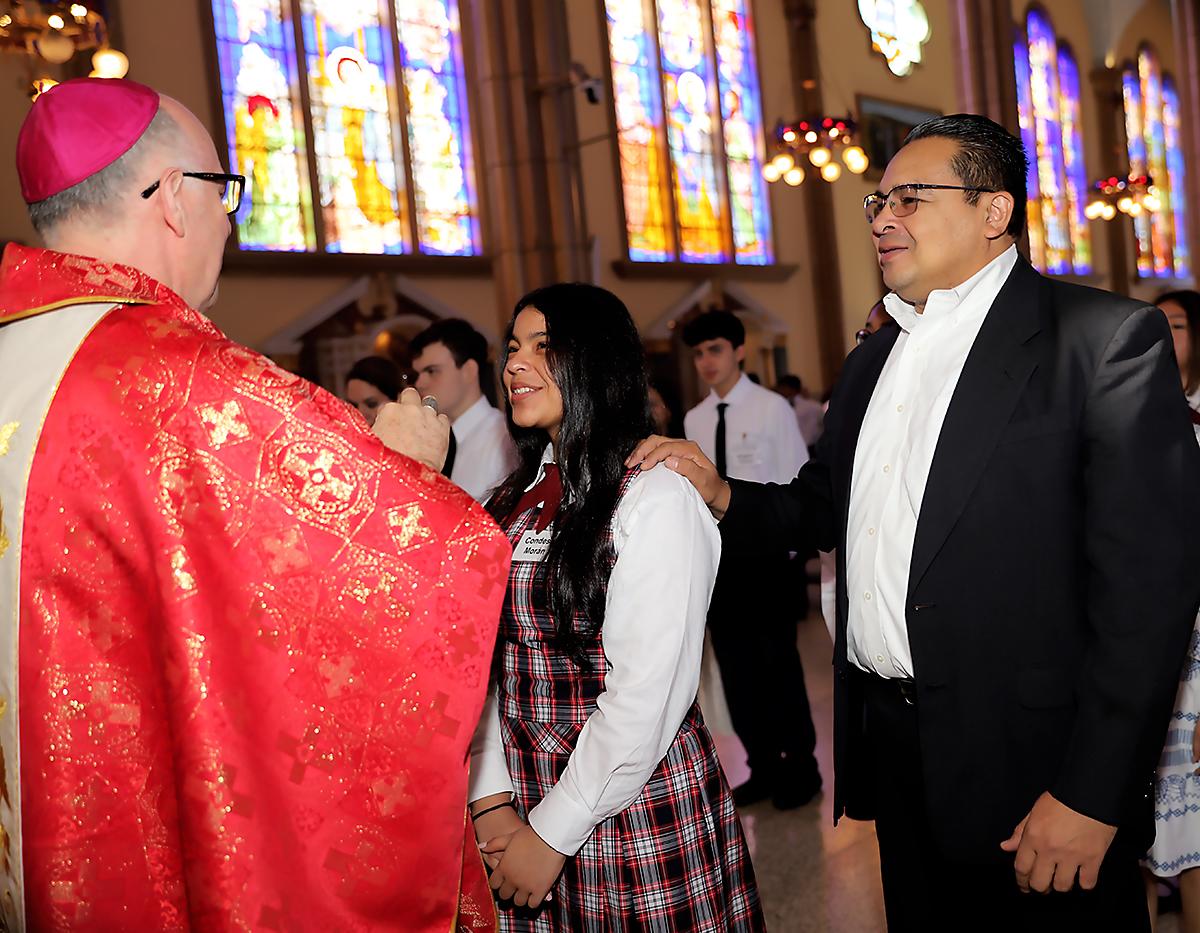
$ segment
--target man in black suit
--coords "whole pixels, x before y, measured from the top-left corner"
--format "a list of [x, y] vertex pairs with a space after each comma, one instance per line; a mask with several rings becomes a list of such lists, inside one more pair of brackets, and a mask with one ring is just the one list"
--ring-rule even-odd
[[1026, 159], [1019, 140], [984, 117], [955, 114], [915, 128], [865, 205], [895, 320], [850, 353], [831, 402], [817, 454], [788, 486], [724, 482], [694, 445], [652, 437], [630, 459], [646, 466], [663, 461], [692, 480], [718, 517], [730, 549], [748, 538], [793, 550], [838, 548], [837, 625], [835, 643], [835, 815], [876, 820], [889, 930], [1150, 930], [1136, 862], [1153, 836], [1150, 786], [1200, 593], [1198, 550], [1200, 457], [1182, 395], [1165, 318], [1151, 306], [1041, 276], [1015, 251], [1025, 223]]

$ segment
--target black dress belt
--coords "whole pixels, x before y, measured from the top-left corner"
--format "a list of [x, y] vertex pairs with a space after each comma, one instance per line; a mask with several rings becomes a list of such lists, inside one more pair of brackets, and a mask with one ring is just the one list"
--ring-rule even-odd
[[917, 701], [917, 692], [914, 679], [908, 678], [886, 678], [873, 673], [863, 671], [855, 666], [851, 665], [852, 670], [863, 684], [867, 690], [879, 697], [890, 699], [899, 699], [909, 706], [915, 706]]

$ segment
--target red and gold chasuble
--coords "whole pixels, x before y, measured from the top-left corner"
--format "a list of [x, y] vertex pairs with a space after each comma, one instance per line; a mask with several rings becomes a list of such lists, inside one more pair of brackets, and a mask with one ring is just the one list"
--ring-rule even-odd
[[496, 918], [465, 812], [468, 747], [484, 696], [511, 551], [505, 538], [473, 500], [437, 474], [384, 448], [344, 403], [231, 341], [168, 289], [133, 269], [10, 245], [0, 266], [0, 881], [0, 916], [8, 930], [493, 931]]

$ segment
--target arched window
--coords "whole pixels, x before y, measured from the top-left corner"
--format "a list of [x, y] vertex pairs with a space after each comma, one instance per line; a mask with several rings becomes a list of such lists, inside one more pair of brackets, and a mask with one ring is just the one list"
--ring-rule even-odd
[[1088, 183], [1083, 154], [1079, 72], [1073, 53], [1063, 44], [1059, 43], [1049, 18], [1039, 7], [1032, 7], [1014, 45], [1019, 121], [1022, 137], [1030, 161], [1027, 183], [1027, 215], [1032, 264], [1044, 272], [1086, 274], [1093, 270], [1090, 232], [1084, 213]]
[[1185, 278], [1190, 276], [1190, 254], [1187, 231], [1185, 174], [1180, 141], [1180, 111], [1178, 94], [1172, 80], [1163, 76], [1157, 55], [1150, 46], [1142, 46], [1135, 66], [1130, 65], [1123, 71], [1123, 94], [1127, 142], [1131, 175], [1150, 175], [1161, 208], [1134, 218], [1138, 274], [1144, 277]]
[[764, 155], [763, 120], [751, 18], [747, 0], [605, 0], [629, 259], [646, 262], [669, 262], [767, 264], [774, 260], [767, 187], [761, 175]]
[[481, 250], [457, 0], [212, 0], [219, 80], [231, 169], [248, 177], [247, 191], [236, 219], [238, 243], [242, 250], [383, 254], [476, 255]]

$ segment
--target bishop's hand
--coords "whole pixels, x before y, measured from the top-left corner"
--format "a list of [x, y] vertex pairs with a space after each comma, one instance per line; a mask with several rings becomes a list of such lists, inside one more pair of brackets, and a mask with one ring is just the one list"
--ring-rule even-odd
[[391, 449], [421, 462], [435, 471], [440, 471], [446, 460], [449, 445], [450, 423], [446, 415], [439, 415], [435, 409], [423, 404], [420, 393], [412, 388], [406, 388], [397, 403], [389, 403], [380, 409], [373, 427], [373, 432]]

